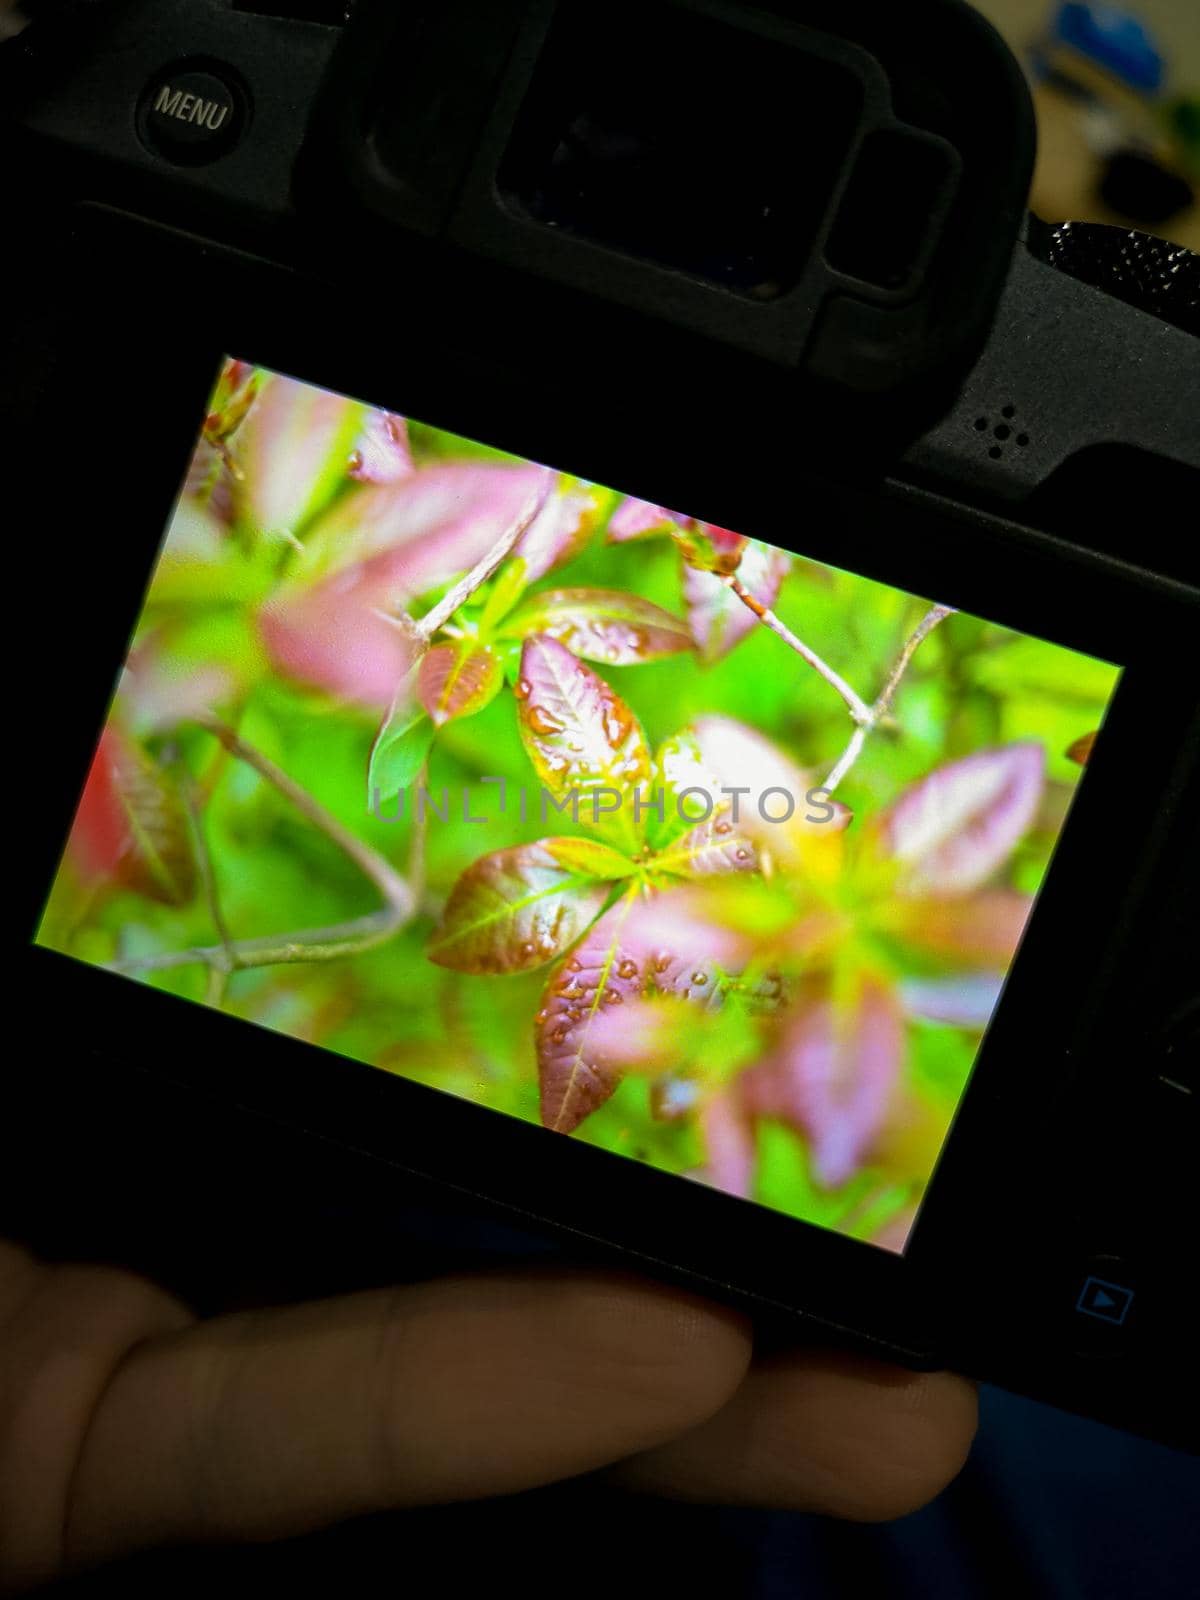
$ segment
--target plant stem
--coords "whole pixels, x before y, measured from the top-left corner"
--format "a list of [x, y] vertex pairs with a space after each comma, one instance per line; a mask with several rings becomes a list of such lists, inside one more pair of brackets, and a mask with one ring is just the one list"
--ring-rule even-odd
[[872, 709], [872, 723], [878, 722], [888, 711], [897, 688], [916, 651], [928, 635], [943, 621], [955, 612], [953, 608], [935, 604], [925, 615], [906, 643], [891, 672], [882, 692]]
[[232, 949], [233, 942], [223, 914], [212, 860], [196, 795], [196, 787], [185, 774], [181, 782], [184, 803], [189, 813], [196, 845], [197, 862], [203, 890], [223, 958], [210, 963], [209, 979], [205, 999], [208, 1004], [218, 1008], [223, 1004], [229, 977], [235, 965]]
[[792, 632], [773, 611], [754, 596], [735, 574], [722, 575], [721, 580], [760, 621], [812, 667], [836, 691], [846, 704], [854, 721], [860, 725], [870, 723], [871, 709], [841, 676]]
[[109, 970], [125, 974], [161, 971], [202, 964], [212, 968], [228, 957], [232, 959], [234, 970], [245, 970], [269, 966], [322, 962], [362, 953], [383, 944], [409, 920], [409, 914], [400, 907], [387, 906], [379, 911], [340, 924], [288, 934], [234, 941], [228, 946], [198, 947], [110, 963]]
[[415, 631], [427, 644], [436, 634], [493, 574], [536, 520], [547, 503], [555, 475], [547, 469], [542, 482], [532, 496], [532, 501], [487, 553], [416, 625]]
[[868, 713], [866, 720], [860, 723], [843, 754], [821, 787], [821, 791], [832, 794], [858, 760], [870, 732], [886, 718], [898, 686], [920, 645], [941, 622], [954, 613], [954, 608], [937, 605], [928, 611], [906, 642], [891, 670], [883, 689]]
[[[416, 900], [408, 884], [383, 857], [352, 834], [300, 785], [214, 715], [195, 718], [232, 756], [250, 766], [347, 857], [377, 889], [385, 903], [381, 910], [337, 925], [245, 940], [231, 940], [218, 910], [213, 914], [221, 944], [109, 963], [110, 970], [127, 974], [166, 970], [200, 963], [227, 977], [230, 971], [284, 964], [327, 961], [363, 952], [384, 943], [415, 914]], [[214, 887], [210, 910], [216, 905]]]

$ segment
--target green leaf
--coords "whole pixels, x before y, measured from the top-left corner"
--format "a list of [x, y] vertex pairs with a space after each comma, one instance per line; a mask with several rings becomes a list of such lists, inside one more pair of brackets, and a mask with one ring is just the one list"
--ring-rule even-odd
[[563, 837], [542, 842], [562, 865], [580, 874], [608, 881], [618, 880], [634, 875], [639, 869], [638, 864], [619, 851], [597, 840], [572, 837]]
[[614, 665], [626, 665], [654, 660], [692, 649], [692, 640], [685, 622], [649, 601], [624, 591], [581, 587], [547, 591], [531, 597], [509, 618], [504, 631], [510, 635], [538, 633], [556, 640], [580, 657]]
[[[608, 893], [607, 884], [575, 869], [579, 853], [561, 847], [588, 843], [567, 839], [551, 839], [499, 851], [479, 859], [463, 874], [453, 888], [440, 925], [428, 948], [429, 959], [442, 966], [474, 974], [515, 973], [539, 967], [568, 949], [600, 912]], [[598, 853], [605, 847], [591, 846]]]
[[522, 557], [516, 557], [506, 563], [494, 579], [484, 605], [478, 624], [480, 636], [485, 639], [498, 627], [521, 596], [528, 584], [528, 565]]
[[1104, 705], [1113, 694], [1121, 669], [1103, 661], [1045, 641], [1010, 633], [1005, 641], [992, 649], [979, 651], [967, 660], [967, 668], [971, 681], [1003, 697], [1022, 691], [1033, 691], [1079, 704]]
[[417, 662], [406, 673], [372, 747], [368, 769], [368, 799], [377, 794], [386, 800], [408, 787], [418, 775], [429, 753], [435, 734], [434, 723], [417, 695], [421, 663]]
[[420, 664], [418, 679], [419, 697], [435, 726], [440, 727], [449, 721], [471, 716], [483, 710], [498, 693], [503, 681], [503, 670], [500, 656], [488, 646], [480, 646], [471, 638], [435, 646], [425, 654]]

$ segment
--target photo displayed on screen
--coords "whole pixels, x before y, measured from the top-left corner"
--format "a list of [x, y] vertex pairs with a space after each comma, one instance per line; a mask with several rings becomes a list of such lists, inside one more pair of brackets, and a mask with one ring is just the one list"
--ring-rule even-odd
[[231, 359], [222, 369], [147, 595], [37, 938], [51, 948], [361, 1062], [885, 1248], [903, 1249], [1119, 675], [1117, 667], [396, 415]]

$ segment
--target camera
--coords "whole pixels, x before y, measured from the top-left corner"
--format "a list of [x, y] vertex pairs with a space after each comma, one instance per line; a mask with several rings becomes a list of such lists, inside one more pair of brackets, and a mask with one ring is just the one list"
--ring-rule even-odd
[[64, 0], [0, 46], [0, 135], [10, 222], [4, 388], [14, 481], [30, 489], [28, 573], [44, 644], [23, 695], [40, 798], [29, 819], [17, 963], [43, 1048], [7, 1085], [11, 1204], [33, 1215], [86, 1171], [168, 1218], [228, 1130], [294, 1129], [403, 1186], [416, 1177], [583, 1248], [740, 1305], [789, 1338], [839, 1342], [914, 1367], [945, 1365], [1192, 1450], [1200, 1439], [1194, 1377], [1198, 980], [1200, 260], [1154, 238], [1027, 216], [1034, 123], [1020, 68], [966, 4], [699, 0]]

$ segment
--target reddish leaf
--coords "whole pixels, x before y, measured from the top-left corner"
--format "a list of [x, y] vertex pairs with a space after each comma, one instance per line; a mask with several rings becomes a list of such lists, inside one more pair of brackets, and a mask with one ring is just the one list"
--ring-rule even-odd
[[639, 831], [633, 817], [633, 791], [646, 786], [650, 775], [650, 758], [640, 727], [626, 703], [600, 678], [555, 640], [537, 635], [524, 643], [516, 691], [521, 738], [541, 783], [559, 802], [576, 804], [580, 822], [601, 832], [622, 848], [635, 847]]
[[908, 945], [969, 965], [1005, 970], [1013, 959], [1033, 903], [1030, 897], [1007, 889], [980, 891], [965, 897], [890, 898], [872, 908], [871, 924], [904, 940]]
[[439, 927], [430, 944], [428, 954], [439, 965], [474, 974], [509, 973], [533, 969], [562, 954], [597, 916], [608, 894], [608, 883], [578, 872], [571, 851], [559, 852], [560, 845], [573, 845], [578, 841], [549, 839], [533, 844], [513, 847], [482, 857], [463, 873], [452, 890]]
[[437, 728], [449, 721], [471, 716], [483, 710], [497, 694], [503, 683], [503, 667], [498, 653], [467, 638], [434, 647], [424, 657], [419, 668], [418, 691], [421, 701]]
[[509, 619], [504, 628], [505, 635], [521, 637], [534, 632], [548, 636], [566, 646], [574, 654], [590, 660], [624, 665], [653, 660], [691, 648], [691, 640], [685, 624], [655, 604], [627, 592], [590, 588], [567, 588], [547, 591], [527, 599]]
[[138, 743], [110, 725], [103, 733], [85, 787], [70, 838], [70, 852], [85, 877], [92, 881], [112, 881], [168, 905], [184, 905], [190, 901], [196, 888], [196, 869], [188, 818], [175, 784]]
[[570, 1133], [613, 1094], [619, 1078], [617, 1071], [596, 1058], [591, 1036], [594, 1025], [606, 1008], [635, 1000], [645, 985], [640, 965], [623, 948], [624, 929], [636, 901], [632, 893], [616, 904], [591, 927], [583, 939], [553, 971], [535, 1021], [542, 1123], [554, 1131]]
[[804, 1132], [810, 1141], [815, 1179], [827, 1188], [839, 1188], [860, 1169], [885, 1123], [904, 1061], [905, 1041], [902, 1011], [895, 991], [875, 978], [863, 977], [850, 996], [835, 999], [827, 982], [811, 982], [791, 1010], [778, 1049], [770, 1060], [747, 1070], [741, 1081], [747, 1107], [754, 1114], [786, 1121]]
[[687, 565], [705, 573], [728, 575], [738, 570], [748, 543], [743, 536], [718, 526], [689, 519], [677, 519], [677, 525], [671, 529], [671, 533]]
[[251, 365], [242, 361], [228, 360], [224, 366], [214, 391], [203, 427], [204, 437], [213, 442], [225, 442], [233, 436], [244, 421], [256, 399], [262, 384], [263, 374]]
[[409, 477], [414, 470], [406, 419], [386, 411], [372, 410], [366, 417], [359, 437], [349, 459], [348, 468], [350, 476], [360, 483], [391, 484]]
[[[701, 941], [706, 930], [688, 929], [669, 915], [670, 894], [641, 899], [635, 887], [594, 925], [552, 976], [536, 1020], [542, 1092], [542, 1117], [546, 1125], [568, 1133], [613, 1092], [630, 1048], [654, 1051], [654, 1034], [644, 1031], [655, 1013], [639, 1009], [643, 996], [653, 1006], [669, 1001], [700, 1012], [721, 1006], [725, 978], [713, 959], [718, 938]], [[630, 1030], [610, 1020], [615, 1007], [639, 1005]], [[654, 1061], [644, 1061], [638, 1070], [657, 1070]]]
[[1067, 758], [1081, 766], [1086, 766], [1090, 758], [1097, 735], [1094, 731], [1081, 737], [1073, 742], [1066, 751]]
[[962, 894], [983, 884], [1003, 866], [1036, 817], [1044, 786], [1045, 758], [1041, 746], [1030, 741], [976, 754], [934, 770], [929, 776], [904, 792], [882, 819], [882, 836], [889, 854], [904, 865], [904, 887], [908, 893]]
[[[702, 659], [711, 663], [725, 655], [758, 624], [755, 615], [718, 576], [685, 564], [683, 582], [690, 632]], [[754, 597], [766, 607], [774, 607], [792, 560], [787, 554], [752, 541], [745, 547], [738, 569], [738, 577]]]

